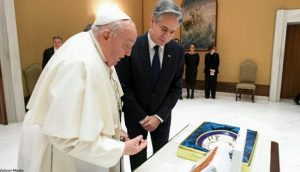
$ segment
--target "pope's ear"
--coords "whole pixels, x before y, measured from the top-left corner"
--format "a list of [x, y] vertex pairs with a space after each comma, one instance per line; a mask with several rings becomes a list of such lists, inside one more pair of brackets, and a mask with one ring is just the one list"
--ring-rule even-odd
[[103, 41], [107, 41], [109, 38], [111, 34], [111, 31], [108, 29], [104, 29], [100, 35], [100, 39]]

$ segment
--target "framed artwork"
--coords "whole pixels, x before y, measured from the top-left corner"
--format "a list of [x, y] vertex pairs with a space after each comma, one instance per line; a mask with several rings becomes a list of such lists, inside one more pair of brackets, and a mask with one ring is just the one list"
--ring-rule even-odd
[[195, 43], [197, 50], [208, 50], [208, 48], [211, 44], [216, 43], [216, 35], [217, 13], [217, 0], [183, 0], [182, 4], [183, 16], [183, 23], [181, 29], [181, 42], [186, 49], [188, 49], [191, 43]]

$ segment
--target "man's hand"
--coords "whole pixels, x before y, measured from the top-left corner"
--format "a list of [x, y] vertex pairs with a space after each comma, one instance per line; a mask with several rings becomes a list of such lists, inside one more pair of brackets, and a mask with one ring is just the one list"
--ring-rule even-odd
[[124, 155], [133, 155], [139, 152], [145, 148], [147, 144], [147, 140], [144, 140], [142, 135], [140, 135], [138, 136], [133, 139], [126, 141], [125, 144]]
[[159, 125], [161, 123], [159, 119], [154, 115], [153, 115], [151, 116], [150, 116], [146, 118], [145, 119], [142, 124], [142, 127], [146, 130], [150, 132], [154, 131]]
[[215, 72], [215, 69], [210, 69], [210, 75], [213, 76], [214, 76]]
[[128, 141], [129, 139], [129, 137], [127, 133], [122, 129], [121, 128], [120, 135], [120, 140], [123, 141]]

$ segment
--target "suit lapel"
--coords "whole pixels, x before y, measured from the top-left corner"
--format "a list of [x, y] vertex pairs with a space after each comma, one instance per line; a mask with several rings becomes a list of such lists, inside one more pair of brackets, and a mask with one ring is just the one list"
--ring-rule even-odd
[[141, 58], [143, 66], [145, 70], [145, 72], [148, 78], [148, 81], [151, 81], [151, 83], [148, 83], [152, 85], [153, 80], [152, 77], [151, 67], [150, 60], [149, 47], [147, 35], [149, 33], [147, 33], [143, 36], [142, 43], [143, 44], [140, 44], [139, 48], [138, 52], [139, 50], [139, 57], [137, 58]]
[[[163, 84], [166, 79], [170, 76], [170, 71], [175, 63], [176, 62], [174, 53], [173, 48], [169, 43], [165, 45], [165, 46], [162, 65], [158, 82], [157, 81], [156, 89], [159, 88], [158, 84]], [[143, 36], [142, 43], [139, 47], [139, 57], [137, 58], [141, 58], [143, 66], [145, 70], [145, 72], [148, 78], [148, 81], [152, 81], [148, 84], [151, 84], [153, 87], [153, 81], [151, 65], [150, 60], [149, 48], [148, 39], [147, 33]]]
[[161, 66], [160, 76], [157, 84], [157, 88], [159, 88], [158, 84], [163, 83], [165, 82], [163, 81], [170, 77], [170, 71], [175, 63], [175, 58], [174, 54], [173, 47], [172, 47], [168, 44], [166, 44], [165, 47], [164, 51], [162, 67]]

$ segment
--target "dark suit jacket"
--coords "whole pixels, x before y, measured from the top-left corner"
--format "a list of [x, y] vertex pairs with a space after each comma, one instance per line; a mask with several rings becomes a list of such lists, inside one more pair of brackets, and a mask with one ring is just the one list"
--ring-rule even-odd
[[44, 50], [43, 56], [42, 67], [43, 68], [44, 68], [52, 56], [53, 56], [54, 52], [54, 47], [50, 47], [50, 48]]
[[181, 94], [182, 82], [181, 80], [183, 72], [184, 58], [184, 50], [182, 46], [174, 41], [171, 41], [165, 45], [162, 65], [159, 78], [156, 87], [153, 89], [153, 83], [149, 51], [148, 38], [146, 33], [138, 38], [132, 49], [131, 56], [123, 58], [116, 67], [118, 74], [124, 93], [122, 99], [124, 103], [123, 110], [128, 120], [132, 120], [139, 121], [143, 119], [148, 115], [156, 114], [164, 120], [169, 119], [172, 110]]
[[216, 72], [214, 73], [218, 74], [219, 72], [218, 68], [219, 66], [219, 54], [217, 53], [212, 54], [212, 55], [209, 53], [208, 52], [205, 56], [205, 67], [204, 72], [205, 74], [209, 74], [210, 72], [209, 68], [210, 69], [215, 69]]

